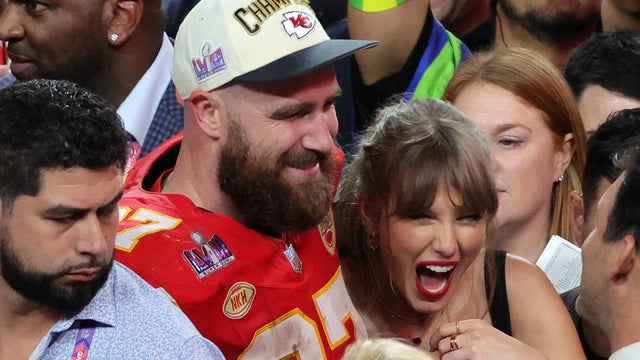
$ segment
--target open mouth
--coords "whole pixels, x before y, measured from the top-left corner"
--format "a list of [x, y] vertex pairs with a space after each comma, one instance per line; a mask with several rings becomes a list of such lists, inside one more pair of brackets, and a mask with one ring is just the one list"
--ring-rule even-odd
[[416, 269], [416, 281], [419, 292], [428, 299], [436, 299], [442, 297], [447, 292], [453, 277], [452, 275], [455, 268], [454, 264], [441, 265], [429, 264], [419, 265]]
[[304, 168], [298, 167], [291, 167], [289, 168], [291, 173], [298, 177], [302, 179], [310, 179], [314, 178], [320, 174], [320, 168], [317, 163], [313, 166]]
[[286, 165], [288, 166], [295, 169], [302, 170], [307, 170], [312, 169], [319, 168], [319, 164], [316, 162], [312, 162], [314, 163], [308, 163], [290, 164]]

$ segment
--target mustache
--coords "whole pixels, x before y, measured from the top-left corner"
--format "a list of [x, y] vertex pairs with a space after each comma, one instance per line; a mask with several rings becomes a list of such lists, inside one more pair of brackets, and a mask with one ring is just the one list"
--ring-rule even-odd
[[101, 272], [109, 267], [111, 262], [113, 261], [112, 258], [106, 261], [99, 261], [96, 257], [90, 256], [87, 260], [77, 264], [69, 265], [65, 265], [62, 270], [58, 271], [56, 275], [60, 277], [71, 272], [75, 272], [81, 270], [89, 268], [99, 268]]
[[331, 164], [332, 158], [331, 154], [324, 153], [310, 150], [304, 150], [304, 152], [298, 153], [286, 152], [279, 158], [278, 162], [280, 167], [288, 166], [295, 168], [307, 168], [313, 166], [317, 163], [320, 165], [321, 169], [325, 170], [331, 168]]

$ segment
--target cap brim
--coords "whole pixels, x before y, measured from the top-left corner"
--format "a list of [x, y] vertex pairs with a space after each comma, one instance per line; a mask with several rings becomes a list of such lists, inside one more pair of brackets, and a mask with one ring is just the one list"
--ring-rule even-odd
[[250, 72], [240, 76], [236, 77], [236, 80], [247, 82], [265, 82], [282, 80], [299, 76], [314, 70], [325, 65], [348, 56], [359, 50], [373, 47], [378, 45], [378, 41], [358, 40], [331, 39], [288, 55]]

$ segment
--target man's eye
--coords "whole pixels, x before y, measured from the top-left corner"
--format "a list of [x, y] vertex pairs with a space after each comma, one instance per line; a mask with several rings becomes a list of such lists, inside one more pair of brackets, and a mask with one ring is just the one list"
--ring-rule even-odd
[[69, 217], [62, 217], [49, 219], [57, 223], [62, 224], [69, 224], [73, 222], [76, 218], [72, 216], [67, 216]]
[[45, 9], [46, 8], [42, 3], [35, 1], [29, 1], [25, 3], [26, 8], [32, 12], [37, 12]]

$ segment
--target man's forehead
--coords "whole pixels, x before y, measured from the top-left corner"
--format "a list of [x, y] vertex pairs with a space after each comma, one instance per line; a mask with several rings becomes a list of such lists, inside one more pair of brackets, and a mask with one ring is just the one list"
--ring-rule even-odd
[[[80, 167], [43, 169], [40, 175], [40, 187], [39, 196], [53, 199], [57, 198], [74, 197], [78, 197], [82, 198], [83, 192], [94, 197], [98, 197], [101, 195], [108, 196], [107, 192], [113, 192], [112, 196], [116, 194], [123, 185], [123, 172], [115, 164], [102, 169], [94, 170]], [[92, 190], [100, 186], [100, 190]]]

